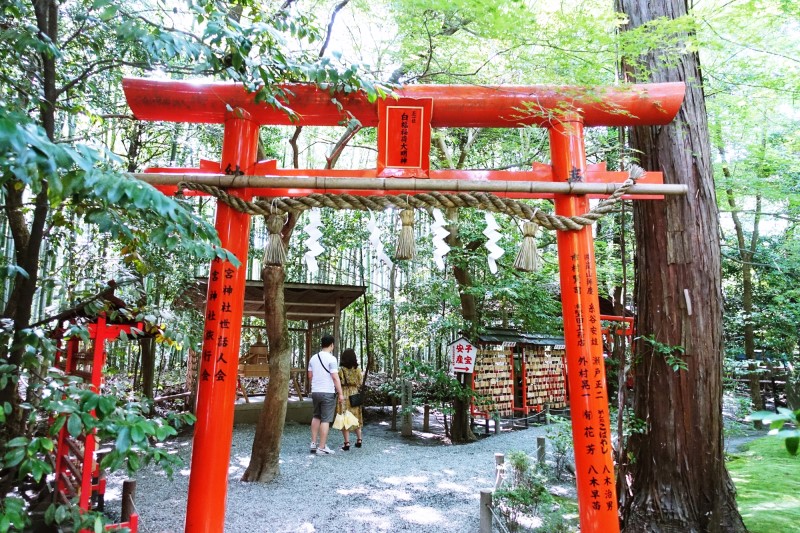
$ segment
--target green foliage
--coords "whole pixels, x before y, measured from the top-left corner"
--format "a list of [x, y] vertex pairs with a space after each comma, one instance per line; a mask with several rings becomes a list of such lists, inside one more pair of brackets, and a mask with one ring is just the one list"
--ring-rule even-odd
[[[784, 444], [787, 451], [792, 455], [797, 455], [800, 447], [800, 419], [800, 410], [793, 411], [789, 409], [777, 407], [778, 414], [768, 411], [758, 411], [751, 414], [745, 419], [748, 421], [760, 421], [765, 425], [769, 425], [770, 429], [769, 435], [775, 435], [784, 439]], [[792, 427], [783, 429], [788, 424]]]
[[667, 365], [677, 372], [681, 370], [688, 370], [688, 364], [679, 356], [685, 352], [685, 350], [682, 346], [675, 346], [667, 345], [656, 340], [655, 335], [637, 337], [645, 342], [651, 347], [654, 354], [664, 357]]
[[[647, 421], [636, 417], [632, 408], [626, 407], [622, 412], [623, 421], [622, 430], [622, 438], [618, 439], [615, 448], [620, 449], [630, 449], [628, 443], [632, 435], [643, 435], [647, 433]], [[610, 427], [618, 429], [618, 420], [619, 412], [614, 408], [610, 406]], [[627, 457], [631, 464], [637, 460], [630, 450]]]
[[453, 411], [452, 403], [456, 400], [467, 402], [471, 401], [475, 394], [472, 389], [464, 386], [444, 369], [437, 369], [429, 364], [409, 359], [404, 361], [400, 368], [400, 374], [398, 380], [388, 382], [381, 386], [381, 391], [397, 398], [402, 398], [402, 383], [410, 380], [413, 384], [412, 404], [409, 408], [416, 406], [426, 405], [450, 415]]
[[510, 531], [519, 531], [523, 529], [523, 523], [532, 516], [539, 516], [543, 512], [543, 507], [553, 501], [546, 485], [546, 478], [526, 453], [519, 451], [513, 451], [506, 456], [506, 475], [503, 485], [493, 493], [493, 505], [500, 510]]
[[[28, 391], [35, 397], [35, 404], [29, 403], [21, 405], [29, 413], [32, 430], [30, 435], [17, 436], [5, 443], [0, 460], [0, 469], [11, 473], [21, 483], [43, 483], [45, 477], [53, 472], [51, 459], [55, 449], [59, 433], [63, 428], [74, 438], [94, 432], [98, 441], [112, 446], [112, 451], [103, 457], [100, 466], [112, 472], [124, 467], [130, 475], [149, 463], [160, 465], [170, 476], [175, 465], [181, 464], [180, 457], [165, 452], [159, 443], [177, 434], [177, 429], [194, 422], [194, 416], [187, 413], [171, 413], [164, 418], [145, 416], [150, 407], [140, 402], [124, 400], [115, 389], [101, 395], [84, 388], [79, 378], [64, 376], [58, 371], [50, 370], [42, 383]], [[100, 515], [85, 516], [70, 506], [52, 505], [47, 514], [49, 519], [61, 524], [89, 524], [92, 530], [95, 523], [103, 523]], [[18, 524], [18, 500], [7, 497], [2, 505], [5, 519], [14, 524]], [[26, 513], [22, 513], [24, 524], [28, 524]], [[8, 404], [4, 412], [10, 411]]]
[[752, 402], [749, 396], [742, 394], [737, 394], [732, 392], [733, 415], [736, 420], [745, 420], [749, 413], [752, 412]]
[[169, 251], [183, 249], [198, 258], [218, 257], [237, 263], [236, 258], [221, 248], [213, 226], [199, 218], [173, 199], [165, 196], [149, 185], [114, 171], [108, 159], [99, 151], [82, 144], [66, 145], [52, 142], [41, 127], [34, 123], [29, 116], [14, 112], [0, 104], [0, 185], [8, 187], [28, 187], [35, 194], [41, 191], [45, 184], [51, 206], [59, 207], [67, 203], [88, 222], [96, 225], [101, 232], [108, 232], [111, 236], [124, 242], [142, 240], [146, 232], [148, 244]]
[[[56, 344], [42, 329], [23, 330], [24, 356], [19, 367], [0, 359], [0, 385], [19, 380], [27, 384], [25, 401], [18, 406], [26, 416], [26, 433], [8, 438], [0, 450], [0, 466], [10, 486], [36, 486], [44, 483], [53, 470], [52, 458], [60, 430], [76, 438], [93, 432], [98, 441], [112, 447], [111, 452], [104, 456], [100, 466], [113, 471], [124, 467], [130, 474], [149, 463], [157, 464], [171, 474], [173, 466], [181, 462], [177, 456], [166, 453], [159, 443], [176, 434], [178, 429], [194, 421], [193, 415], [186, 413], [171, 413], [163, 417], [149, 417], [150, 406], [125, 397], [121, 391], [107, 387], [103, 395], [87, 389], [80, 378], [65, 375], [52, 366]], [[77, 530], [85, 526], [92, 529], [104, 523], [101, 515], [81, 514], [70, 506], [52, 506], [47, 516], [61, 524], [73, 524]], [[8, 435], [7, 421], [12, 412], [12, 405], [5, 401], [0, 412], [0, 431]], [[4, 508], [6, 520], [16, 524], [16, 504], [12, 493]], [[76, 335], [88, 342], [88, 330], [75, 325], [66, 335]], [[2, 345], [10, 342], [11, 331], [7, 330], [0, 339]], [[111, 320], [117, 313], [106, 309]], [[27, 502], [24, 515], [27, 524]]]
[[82, 511], [75, 505], [59, 504], [51, 504], [45, 512], [44, 519], [47, 524], [82, 531], [90, 531], [94, 533], [101, 533], [105, 531], [105, 527], [109, 520], [103, 513], [95, 511]]
[[548, 415], [548, 425], [546, 433], [552, 453], [553, 461], [552, 472], [557, 480], [561, 480], [567, 475], [571, 475], [569, 468], [570, 460], [573, 456], [573, 441], [571, 420], [567, 418], [555, 415]]
[[6, 532], [13, 529], [21, 531], [29, 522], [27, 515], [25, 503], [24, 499], [17, 497], [6, 497], [0, 501], [0, 531]]
[[394, 55], [402, 67], [406, 79], [428, 83], [463, 83], [466, 78], [476, 83], [572, 83], [582, 85], [611, 81], [617, 52], [614, 33], [621, 20], [606, 1], [575, 1], [556, 4], [533, 10], [523, 2], [489, 2], [465, 0], [444, 3], [427, 0], [403, 1], [386, 2], [399, 28], [400, 46], [396, 47]]
[[[201, 0], [190, 6], [190, 11], [205, 28], [201, 39], [205, 46], [195, 53], [194, 58], [200, 60], [199, 69], [207, 68], [230, 79], [243, 82], [246, 88], [256, 94], [256, 100], [286, 111], [292, 117], [295, 113], [284, 103], [292, 91], [279, 86], [283, 82], [311, 82], [330, 92], [340, 91], [346, 94], [363, 90], [371, 101], [388, 94], [388, 87], [367, 78], [361, 67], [344, 63], [340, 54], [334, 53], [332, 58], [315, 53], [311, 46], [324, 39], [319, 24], [313, 15], [294, 12], [287, 9], [279, 9], [273, 12], [263, 9], [262, 4], [252, 1], [238, 2], [243, 14], [236, 20], [215, 1]], [[338, 101], [332, 100], [343, 112], [343, 119], [346, 112]], [[298, 48], [292, 45], [293, 41], [302, 44]]]
[[[744, 354], [745, 325], [756, 331], [756, 349], [776, 366], [796, 358], [800, 304], [797, 288], [798, 272], [797, 236], [798, 168], [796, 94], [798, 75], [795, 67], [800, 43], [792, 29], [797, 25], [796, 11], [788, 10], [782, 0], [747, 1], [729, 3], [717, 2], [697, 6], [698, 29], [712, 138], [715, 182], [721, 215], [726, 352], [732, 358]], [[746, 271], [752, 277], [752, 293], [745, 296], [742, 280]], [[739, 375], [750, 373], [752, 362], [740, 362], [733, 370]], [[753, 311], [745, 310], [744, 299], [750, 297]], [[738, 218], [741, 235], [734, 231], [733, 217]], [[763, 367], [755, 369], [755, 374], [769, 371]]]
[[[314, 16], [294, 9], [265, 9], [262, 4], [249, 0], [238, 1], [233, 9], [210, 0], [196, 0], [179, 7], [149, 1], [132, 3], [115, 0], [82, 0], [68, 6], [59, 6], [64, 35], [72, 35], [71, 39], [54, 42], [37, 34], [31, 6], [23, 2], [12, 2], [0, 14], [14, 23], [5, 26], [16, 39], [2, 50], [13, 60], [8, 63], [34, 67], [26, 57], [41, 53], [52, 54], [63, 66], [63, 94], [68, 97], [78, 96], [103, 71], [118, 73], [123, 64], [148, 70], [158, 67], [181, 74], [199, 74], [214, 75], [240, 82], [257, 95], [257, 99], [292, 114], [285, 102], [288, 91], [278, 86], [283, 82], [312, 81], [324, 89], [340, 90], [346, 93], [362, 90], [373, 100], [388, 94], [385, 86], [367, 78], [359, 65], [346, 64], [339, 54], [319, 57], [316, 47], [323, 37], [321, 26]], [[26, 88], [30, 82], [24, 79], [25, 69], [17, 73], [10, 69], [0, 69], [0, 74], [18, 89]], [[89, 108], [72, 105], [71, 110], [85, 113]], [[114, 56], [108, 56], [108, 50], [114, 50]]]

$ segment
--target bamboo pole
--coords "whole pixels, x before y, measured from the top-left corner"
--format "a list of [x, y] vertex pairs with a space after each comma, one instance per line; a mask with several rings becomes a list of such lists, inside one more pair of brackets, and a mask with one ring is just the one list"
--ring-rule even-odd
[[[331, 190], [421, 191], [462, 192], [476, 192], [570, 194], [583, 195], [587, 194], [610, 195], [622, 185], [618, 183], [602, 183], [522, 181], [480, 181], [452, 179], [380, 178], [353, 178], [306, 176], [238, 176], [218, 174], [174, 173], [136, 173], [131, 176], [152, 185], [177, 185], [181, 182], [190, 182], [226, 188], [314, 189], [316, 193]], [[631, 195], [686, 195], [689, 186], [682, 184], [637, 184], [632, 186], [626, 194]]]

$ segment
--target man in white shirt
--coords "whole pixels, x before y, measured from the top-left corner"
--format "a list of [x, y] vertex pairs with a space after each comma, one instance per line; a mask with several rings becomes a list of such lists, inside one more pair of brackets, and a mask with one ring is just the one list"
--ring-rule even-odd
[[[313, 411], [313, 416], [311, 424], [311, 437], [310, 452], [320, 455], [330, 455], [335, 453], [328, 448], [326, 443], [331, 421], [333, 422], [336, 410], [336, 398], [338, 393], [339, 402], [344, 403], [344, 399], [338, 373], [338, 364], [336, 359], [333, 355], [334, 339], [331, 335], [324, 335], [321, 340], [321, 351], [310, 359], [308, 367], [308, 377], [311, 384]], [[319, 434], [319, 445], [316, 441]]]

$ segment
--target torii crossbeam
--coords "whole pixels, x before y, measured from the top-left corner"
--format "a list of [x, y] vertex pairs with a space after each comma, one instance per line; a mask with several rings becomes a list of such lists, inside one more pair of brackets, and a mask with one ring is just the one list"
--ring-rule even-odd
[[[628, 175], [606, 170], [604, 165], [590, 166], [585, 161], [584, 126], [632, 126], [669, 124], [684, 101], [684, 83], [670, 83], [590, 88], [555, 86], [408, 86], [397, 90], [397, 97], [371, 103], [363, 93], [335, 94], [336, 101], [364, 126], [378, 128], [378, 160], [377, 169], [344, 170], [278, 169], [274, 161], [257, 162], [258, 129], [262, 124], [336, 126], [348, 117], [332, 102], [332, 95], [311, 85], [290, 85], [286, 105], [298, 114], [294, 121], [284, 112], [259, 102], [239, 84], [131, 79], [122, 82], [130, 106], [137, 119], [225, 124], [221, 163], [202, 161], [200, 169], [154, 169], [136, 176], [174, 193], [178, 181], [210, 181], [245, 199], [257, 196], [302, 196], [314, 192], [348, 192], [352, 194], [414, 194], [422, 190], [455, 191], [491, 190], [494, 194], [516, 198], [553, 198], [557, 215], [578, 216], [589, 210], [589, 195], [608, 196]], [[576, 231], [559, 231], [557, 237], [581, 530], [585, 533], [616, 533], [619, 529], [605, 369], [603, 359], [598, 295], [592, 229], [588, 226]], [[189, 533], [216, 533], [223, 531], [244, 288], [246, 270], [216, 259], [211, 264], [185, 530]], [[551, 165], [535, 164], [529, 172], [441, 170], [429, 169], [430, 127], [514, 128], [531, 125], [547, 127], [550, 139]], [[246, 265], [251, 217], [219, 202], [215, 221], [222, 245]], [[627, 191], [638, 198], [658, 199], [667, 194], [686, 194], [684, 185], [663, 185], [660, 173], [649, 172], [642, 183]]]

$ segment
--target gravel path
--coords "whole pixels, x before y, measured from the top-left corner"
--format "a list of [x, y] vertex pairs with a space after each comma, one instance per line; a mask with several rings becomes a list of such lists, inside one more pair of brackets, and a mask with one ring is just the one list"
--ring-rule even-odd
[[[225, 527], [226, 533], [429, 532], [454, 532], [477, 531], [479, 522], [479, 490], [494, 486], [494, 453], [520, 450], [536, 457], [536, 437], [545, 434], [545, 426], [506, 432], [463, 446], [444, 445], [429, 435], [415, 433], [414, 439], [405, 439], [389, 429], [388, 422], [368, 422], [364, 429], [364, 448], [343, 452], [337, 449], [342, 442], [341, 432], [331, 432], [329, 446], [338, 450], [334, 456], [317, 456], [309, 454], [310, 431], [307, 425], [287, 423], [282, 440], [281, 475], [273, 484], [244, 483], [239, 480], [248, 463], [254, 435], [254, 425], [242, 425], [234, 428], [230, 465]], [[178, 533], [183, 532], [192, 438], [175, 439], [171, 444], [185, 460], [185, 468], [176, 471], [171, 481], [160, 471], [150, 468], [138, 473], [136, 501], [141, 533]], [[105, 508], [111, 512], [119, 511], [122, 476], [113, 475], [108, 480]]]

